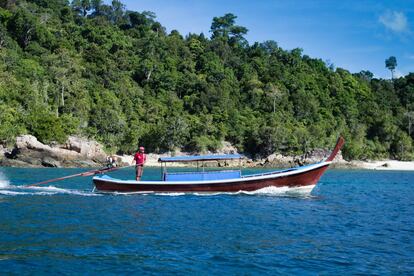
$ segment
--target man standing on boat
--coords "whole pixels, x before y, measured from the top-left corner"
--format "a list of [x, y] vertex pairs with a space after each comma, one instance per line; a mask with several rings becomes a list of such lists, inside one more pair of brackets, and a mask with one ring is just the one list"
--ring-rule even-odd
[[136, 163], [136, 180], [139, 181], [141, 180], [141, 177], [143, 173], [143, 167], [146, 160], [145, 150], [144, 147], [140, 146], [139, 149], [139, 151], [135, 153], [134, 158], [132, 164]]

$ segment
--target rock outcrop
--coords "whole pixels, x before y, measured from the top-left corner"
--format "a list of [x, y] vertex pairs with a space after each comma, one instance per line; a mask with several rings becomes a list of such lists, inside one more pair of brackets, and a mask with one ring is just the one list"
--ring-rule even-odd
[[58, 145], [52, 146], [46, 145], [37, 140], [37, 138], [31, 135], [23, 135], [16, 138], [16, 142], [15, 147], [11, 150], [3, 150], [2, 158], [0, 158], [0, 165], [5, 166], [34, 167], [99, 167], [106, 162], [106, 154], [103, 149], [102, 145], [94, 141], [91, 141], [84, 138], [74, 137], [69, 137], [68, 141], [63, 145]]
[[238, 152], [237, 148], [233, 146], [230, 142], [226, 141], [223, 141], [222, 144], [221, 148], [217, 151], [217, 154], [237, 154]]
[[106, 154], [103, 149], [102, 145], [95, 141], [86, 139], [80, 137], [70, 136], [67, 141], [65, 145], [65, 149], [79, 153], [82, 156], [88, 159], [104, 160], [106, 158]]
[[[266, 158], [257, 161], [256, 166], [272, 167], [276, 167], [281, 168], [299, 166], [311, 164], [319, 162], [329, 156], [332, 150], [324, 149], [315, 149], [310, 151], [303, 155], [299, 155], [287, 156], [280, 154], [275, 153], [270, 155]], [[341, 164], [346, 163], [342, 156], [340, 151], [333, 161], [334, 164]]]
[[[105, 165], [107, 155], [103, 149], [102, 145], [95, 141], [80, 137], [70, 136], [64, 145], [55, 145], [51, 146], [43, 144], [30, 134], [17, 137], [14, 149], [7, 149], [0, 145], [0, 166], [31, 167], [100, 167]], [[256, 160], [246, 157], [242, 160], [210, 162], [206, 162], [204, 166], [235, 167], [241, 165], [244, 167], [272, 167], [281, 168], [292, 167], [319, 162], [328, 156], [332, 150], [319, 149], [315, 149], [304, 155], [288, 156], [276, 153], [270, 155], [263, 159]], [[159, 166], [158, 159], [161, 157], [191, 155], [188, 153], [177, 150], [173, 153], [169, 152], [162, 154], [147, 153], [146, 166]], [[236, 148], [228, 142], [223, 142], [222, 148], [215, 152], [209, 152], [205, 154], [233, 154], [238, 153]], [[113, 155], [119, 166], [127, 166], [132, 164], [132, 155]], [[350, 167], [349, 163], [343, 159], [340, 152], [333, 162], [333, 166], [342, 167]], [[181, 163], [175, 163], [174, 166], [185, 166]]]

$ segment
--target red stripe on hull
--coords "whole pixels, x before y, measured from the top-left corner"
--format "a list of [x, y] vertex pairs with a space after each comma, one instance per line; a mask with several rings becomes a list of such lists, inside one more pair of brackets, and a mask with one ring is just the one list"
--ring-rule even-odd
[[226, 192], [249, 191], [253, 191], [272, 186], [277, 187], [299, 187], [312, 185], [316, 185], [322, 175], [328, 167], [328, 163], [327, 165], [308, 171], [285, 176], [275, 176], [274, 178], [264, 179], [255, 179], [247, 177], [242, 181], [221, 183], [185, 184], [174, 184], [166, 182], [165, 184], [132, 184], [118, 183], [101, 179], [94, 179], [93, 181], [97, 190], [99, 191], [112, 192]]

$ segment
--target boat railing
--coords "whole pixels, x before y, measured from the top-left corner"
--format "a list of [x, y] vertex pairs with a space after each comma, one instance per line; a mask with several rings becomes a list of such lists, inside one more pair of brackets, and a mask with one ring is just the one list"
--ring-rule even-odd
[[276, 171], [266, 172], [262, 173], [252, 174], [241, 176], [241, 178], [245, 178], [254, 177], [270, 175], [278, 174], [291, 171], [298, 169], [296, 168], [290, 168], [288, 169], [280, 170]]
[[311, 167], [315, 167], [313, 166], [318, 165], [324, 162], [322, 161], [318, 162], [313, 164], [302, 166], [291, 168], [281, 170], [266, 172], [263, 173], [253, 174], [242, 176], [242, 178], [254, 177], [270, 175], [278, 174], [288, 172], [297, 170], [301, 169], [305, 169]]

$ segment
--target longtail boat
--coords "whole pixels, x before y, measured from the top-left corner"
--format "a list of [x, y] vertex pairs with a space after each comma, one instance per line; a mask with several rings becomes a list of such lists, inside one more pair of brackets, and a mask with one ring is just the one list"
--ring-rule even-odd
[[175, 162], [199, 162], [242, 159], [244, 156], [237, 154], [226, 155], [194, 156], [184, 156], [161, 158], [158, 160], [161, 164], [162, 171], [161, 175], [162, 179], [157, 181], [141, 181], [116, 179], [106, 175], [95, 176], [93, 179], [96, 191], [101, 192], [134, 193], [195, 193], [235, 192], [242, 191], [254, 191], [269, 187], [286, 187], [296, 189], [303, 189], [310, 192], [316, 185], [320, 178], [332, 162], [344, 144], [344, 140], [341, 136], [337, 142], [335, 147], [329, 156], [320, 162], [309, 165], [286, 169], [257, 174], [242, 175], [240, 170], [224, 170], [208, 171], [186, 172], [168, 172], [166, 169], [166, 163]]

